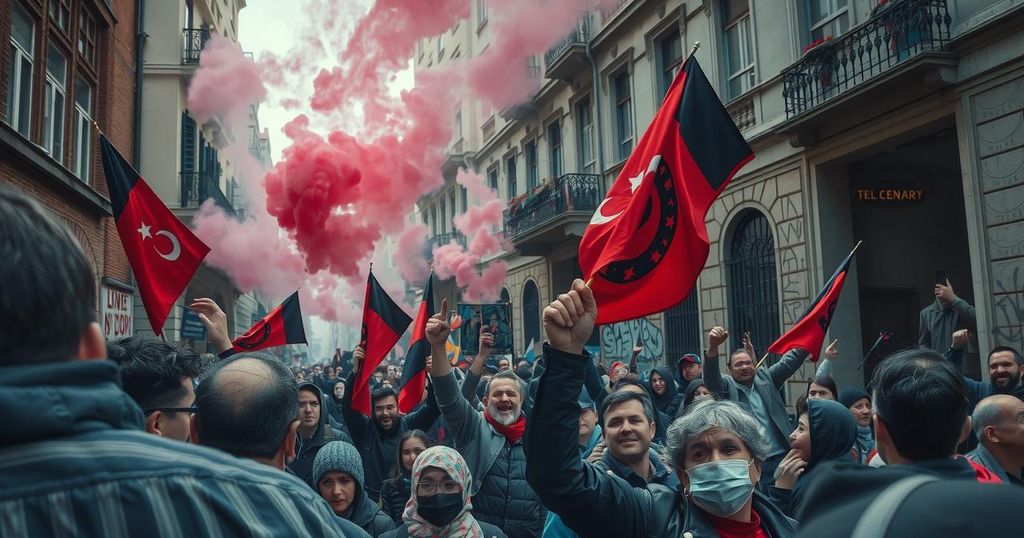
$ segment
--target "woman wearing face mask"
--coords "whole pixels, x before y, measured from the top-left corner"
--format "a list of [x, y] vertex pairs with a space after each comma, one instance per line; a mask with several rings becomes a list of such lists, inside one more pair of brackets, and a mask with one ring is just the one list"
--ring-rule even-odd
[[848, 410], [840, 403], [830, 400], [820, 399], [801, 399], [797, 406], [798, 418], [798, 427], [790, 434], [791, 450], [780, 463], [775, 484], [771, 489], [771, 497], [775, 504], [788, 514], [792, 515], [796, 513], [803, 499], [804, 488], [808, 481], [807, 476], [812, 473], [819, 463], [831, 460], [852, 462], [853, 457], [851, 450], [856, 434], [856, 428]]
[[313, 485], [320, 495], [329, 503], [335, 514], [356, 524], [373, 537], [377, 537], [396, 528], [396, 524], [363, 490], [364, 470], [362, 460], [356, 448], [351, 444], [340, 441], [333, 441], [324, 445], [317, 454], [313, 466]]
[[416, 459], [412, 469], [413, 491], [402, 515], [403, 525], [394, 531], [383, 534], [381, 538], [429, 537], [434, 538], [504, 538], [505, 534], [495, 526], [476, 520], [471, 513], [470, 491], [472, 486], [472, 479], [465, 461], [456, 450], [444, 446], [434, 446], [422, 452]]
[[839, 394], [839, 402], [848, 409], [856, 423], [857, 429], [856, 442], [854, 446], [857, 452], [859, 463], [867, 464], [876, 458], [877, 454], [872, 426], [872, 410], [870, 396], [863, 390], [856, 387], [846, 387]]
[[413, 429], [404, 433], [398, 444], [398, 459], [390, 478], [382, 482], [381, 489], [381, 508], [397, 523], [401, 523], [403, 510], [411, 495], [411, 480], [413, 464], [420, 453], [435, 444], [423, 431]]

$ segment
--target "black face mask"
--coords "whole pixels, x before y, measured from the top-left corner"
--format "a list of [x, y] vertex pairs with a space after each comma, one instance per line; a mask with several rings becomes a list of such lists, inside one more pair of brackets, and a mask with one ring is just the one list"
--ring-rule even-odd
[[417, 495], [417, 513], [427, 521], [437, 527], [444, 527], [450, 523], [463, 511], [464, 505], [462, 496], [462, 492], [448, 494], [444, 493], [431, 496], [423, 496]]

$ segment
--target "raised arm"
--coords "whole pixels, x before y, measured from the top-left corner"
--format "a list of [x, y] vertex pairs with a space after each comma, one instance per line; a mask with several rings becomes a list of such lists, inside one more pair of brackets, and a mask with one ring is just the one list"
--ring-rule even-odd
[[472, 407], [462, 394], [447, 357], [445, 343], [451, 330], [450, 326], [456, 322], [455, 317], [446, 322], [443, 313], [447, 311], [447, 299], [443, 299], [441, 311], [427, 321], [426, 337], [431, 346], [432, 356], [430, 375], [434, 385], [434, 395], [441, 412], [450, 428], [457, 447], [465, 447], [477, 437], [484, 419]]
[[948, 304], [955, 310], [960, 318], [968, 322], [973, 327], [976, 323], [976, 315], [974, 307], [956, 295], [951, 284], [947, 278], [945, 283], [939, 283], [935, 284], [934, 292], [936, 297]]
[[708, 340], [708, 347], [704, 357], [703, 374], [704, 381], [711, 392], [721, 396], [728, 396], [728, 391], [727, 384], [720, 371], [719, 354], [719, 346], [726, 341], [728, 337], [728, 332], [720, 326], [716, 326], [709, 331]]
[[484, 332], [482, 327], [478, 346], [479, 352], [472, 362], [467, 372], [466, 377], [462, 383], [461, 390], [463, 397], [475, 408], [479, 400], [476, 393], [486, 360], [489, 355], [494, 343], [494, 336], [488, 332]]
[[784, 354], [780, 360], [775, 364], [769, 367], [767, 371], [773, 384], [777, 389], [781, 389], [786, 380], [788, 379], [799, 369], [810, 354], [806, 350], [794, 348]]
[[825, 358], [819, 362], [816, 372], [816, 376], [824, 376], [833, 377], [833, 367], [832, 362], [838, 358], [839, 354], [837, 346], [837, 340], [835, 340], [825, 349]]
[[621, 479], [599, 471], [580, 460], [578, 445], [579, 407], [576, 401], [583, 383], [585, 363], [591, 359], [582, 348], [593, 329], [596, 316], [596, 306], [591, 292], [581, 280], [575, 280], [572, 291], [562, 295], [544, 310], [543, 319], [549, 342], [544, 344], [544, 354], [547, 368], [540, 378], [532, 418], [528, 420], [525, 440], [527, 456], [527, 480], [547, 508], [558, 514], [568, 526], [582, 536], [645, 536], [652, 503], [650, 493], [643, 489], [634, 489]]
[[970, 336], [969, 330], [964, 329], [953, 332], [953, 340], [950, 347], [945, 354], [945, 358], [951, 362], [956, 371], [960, 374], [966, 389], [969, 395], [969, 400], [973, 403], [977, 402], [981, 393], [983, 383], [966, 376], [963, 371], [963, 366], [965, 354], [965, 347]]
[[190, 303], [189, 308], [197, 313], [200, 320], [206, 328], [208, 341], [219, 355], [233, 348], [228, 327], [226, 314], [214, 300], [209, 298], [197, 298]]
[[434, 392], [434, 387], [432, 383], [428, 383], [425, 404], [409, 414], [404, 418], [406, 425], [406, 430], [416, 429], [424, 431], [430, 430], [441, 414]]
[[364, 353], [362, 349], [358, 347], [353, 352], [353, 371], [349, 376], [346, 383], [347, 389], [344, 394], [341, 406], [341, 411], [345, 422], [354, 444], [358, 447], [362, 444], [369, 428], [369, 417], [366, 416], [352, 408], [352, 395], [355, 391], [352, 388], [358, 375], [359, 370]]

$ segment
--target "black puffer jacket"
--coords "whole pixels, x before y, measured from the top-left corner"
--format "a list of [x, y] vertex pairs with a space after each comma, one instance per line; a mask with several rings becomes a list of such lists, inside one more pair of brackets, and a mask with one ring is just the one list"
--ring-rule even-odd
[[390, 478], [382, 483], [380, 491], [380, 500], [381, 508], [397, 523], [401, 524], [402, 520], [402, 514], [411, 496], [411, 482], [410, 477], [406, 476], [395, 478]]
[[317, 488], [312, 483], [313, 461], [322, 446], [331, 441], [344, 441], [352, 444], [352, 438], [344, 431], [333, 428], [329, 425], [329, 414], [323, 405], [324, 397], [319, 388], [313, 382], [304, 382], [299, 384], [299, 390], [311, 390], [316, 395], [320, 402], [320, 423], [317, 429], [309, 439], [299, 439], [296, 449], [296, 459], [287, 467], [298, 477], [315, 489]]
[[373, 537], [378, 537], [397, 528], [396, 522], [375, 503], [367, 495], [360, 484], [355, 504], [350, 509], [347, 519], [361, 528]]
[[[558, 351], [545, 344], [545, 355], [548, 360], [548, 368], [541, 378], [535, 401], [533, 420], [527, 423], [526, 440], [527, 453], [531, 455], [527, 462], [527, 479], [545, 505], [583, 537], [678, 537], [687, 532], [696, 537], [718, 536], [708, 516], [677, 490], [654, 484], [645, 489], [633, 487], [621, 478], [599, 471], [579, 458], [577, 449], [579, 406], [576, 401], [582, 385], [584, 361], [591, 358]], [[763, 527], [772, 538], [789, 538], [796, 534], [796, 522], [786, 516], [767, 499], [755, 491], [753, 507], [761, 519]]]

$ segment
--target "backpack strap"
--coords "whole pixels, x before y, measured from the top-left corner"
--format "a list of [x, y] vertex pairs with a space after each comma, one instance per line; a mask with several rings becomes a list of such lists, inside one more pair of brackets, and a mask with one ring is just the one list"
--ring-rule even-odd
[[901, 480], [889, 486], [871, 502], [859, 519], [851, 534], [851, 538], [876, 538], [883, 537], [899, 508], [909, 495], [921, 486], [930, 482], [939, 481], [935, 477], [928, 475], [916, 475]]

